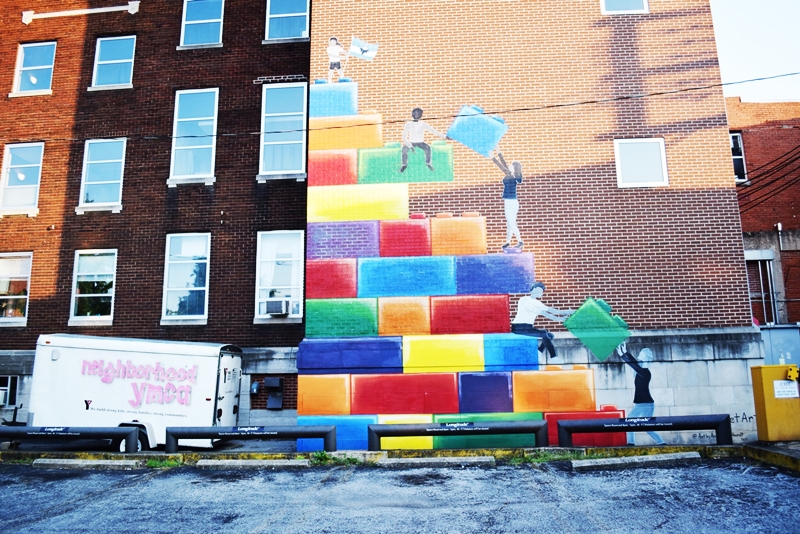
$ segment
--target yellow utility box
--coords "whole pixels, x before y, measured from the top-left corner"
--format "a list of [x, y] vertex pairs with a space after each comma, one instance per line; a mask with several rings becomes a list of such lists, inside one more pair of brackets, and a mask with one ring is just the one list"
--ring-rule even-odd
[[773, 365], [751, 367], [758, 438], [761, 441], [783, 441], [800, 440], [800, 392], [797, 380], [790, 380], [789, 376], [796, 376], [792, 370], [798, 367], [791, 365]]

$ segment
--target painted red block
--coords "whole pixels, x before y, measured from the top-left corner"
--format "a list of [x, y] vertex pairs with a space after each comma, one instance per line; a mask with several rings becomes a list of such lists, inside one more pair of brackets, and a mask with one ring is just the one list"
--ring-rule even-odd
[[431, 256], [431, 236], [429, 219], [413, 219], [411, 220], [386, 220], [380, 222], [380, 255], [384, 257]]
[[[590, 412], [548, 413], [544, 413], [544, 418], [548, 425], [548, 438], [551, 445], [558, 443], [558, 435], [557, 420], [607, 419], [615, 419], [624, 418], [625, 414], [624, 410], [619, 410], [615, 405], [602, 405], [600, 411]], [[593, 433], [573, 434], [573, 445], [577, 447], [584, 446], [595, 446], [599, 447], [614, 446], [624, 446], [627, 444], [626, 433], [621, 432], [617, 433]]]
[[306, 298], [311, 299], [342, 298], [357, 298], [357, 260], [353, 258], [335, 259], [306, 260]]
[[357, 149], [344, 149], [342, 150], [312, 150], [308, 152], [308, 168], [307, 177], [309, 186], [358, 184], [357, 161]]
[[469, 334], [506, 333], [510, 332], [509, 305], [508, 295], [460, 295], [462, 296], [431, 297], [431, 334]]
[[457, 373], [432, 373], [428, 374], [407, 374], [351, 375], [351, 414], [443, 414], [458, 413], [459, 406]]

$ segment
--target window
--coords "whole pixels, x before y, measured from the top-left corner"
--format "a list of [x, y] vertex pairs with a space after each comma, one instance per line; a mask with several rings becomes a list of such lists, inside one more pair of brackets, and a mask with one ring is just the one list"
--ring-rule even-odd
[[303, 231], [258, 232], [257, 255], [257, 275], [255, 323], [262, 323], [284, 318], [301, 318], [303, 314], [303, 285], [304, 235]]
[[0, 326], [25, 326], [27, 322], [27, 312], [31, 270], [32, 253], [0, 253]]
[[181, 40], [181, 46], [190, 47], [199, 47], [211, 45], [221, 45], [223, 10], [223, 0], [184, 0], [184, 7]]
[[288, 178], [305, 178], [306, 128], [306, 83], [300, 84], [272, 84], [263, 86], [262, 105], [262, 120], [260, 166], [258, 180], [262, 182], [277, 175]]
[[161, 324], [206, 324], [207, 318], [208, 290], [208, 270], [210, 254], [210, 234], [173, 234], [167, 236], [162, 315]]
[[97, 44], [92, 86], [88, 90], [131, 88], [136, 36], [127, 36], [125, 37], [99, 38]]
[[80, 250], [75, 252], [75, 256], [72, 295], [72, 307], [68, 326], [85, 325], [108, 325], [112, 324], [117, 251], [113, 250]]
[[38, 199], [44, 143], [26, 143], [20, 144], [6, 145], [5, 149], [2, 182], [0, 182], [0, 216], [16, 214], [23, 214], [35, 217], [38, 213]]
[[628, 14], [649, 13], [649, 9], [648, 0], [601, 0], [601, 12], [604, 14]]
[[172, 186], [182, 183], [196, 183], [200, 182], [210, 185], [215, 182], [214, 169], [218, 89], [180, 91], [176, 92], [176, 100], [170, 178], [167, 183]]
[[617, 178], [618, 187], [652, 187], [668, 185], [668, 180], [664, 140], [660, 138], [653, 138], [649, 139], [618, 139], [614, 141]]
[[309, 0], [267, 0], [267, 12], [266, 35], [266, 40], [281, 39], [308, 38], [308, 16]]
[[8, 97], [22, 96], [47, 95], [52, 94], [51, 86], [56, 46], [56, 42], [46, 42], [20, 45], [17, 61], [13, 91]]
[[121, 209], [121, 197], [126, 145], [126, 138], [121, 139], [95, 140], [88, 140], [85, 145], [83, 169], [79, 207], [75, 208], [77, 214], [82, 214], [88, 211], [111, 211], [118, 214]]
[[735, 182], [742, 183], [747, 181], [747, 177], [744, 154], [743, 150], [742, 135], [741, 133], [731, 133], [730, 138], [732, 155], [735, 178]]
[[779, 301], [776, 284], [780, 281], [775, 276], [774, 269], [775, 253], [771, 250], [745, 250], [745, 255], [751, 310], [751, 315], [762, 324], [781, 323], [778, 305]]
[[19, 377], [17, 376], [0, 376], [0, 406], [4, 405], [11, 406], [16, 406]]

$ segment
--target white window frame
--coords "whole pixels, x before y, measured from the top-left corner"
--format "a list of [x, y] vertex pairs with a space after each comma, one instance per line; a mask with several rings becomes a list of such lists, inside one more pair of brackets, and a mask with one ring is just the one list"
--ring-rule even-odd
[[744, 184], [748, 182], [747, 172], [747, 168], [743, 143], [743, 138], [741, 132], [730, 132], [731, 149], [733, 149], [733, 141], [734, 137], [738, 137], [739, 141], [739, 146], [741, 150], [742, 156], [732, 156], [732, 160], [741, 159], [745, 177], [740, 179], [734, 172], [734, 179], [735, 183], [740, 184]]
[[[208, 186], [212, 185], [216, 182], [215, 171], [216, 142], [217, 138], [218, 115], [219, 101], [219, 88], [209, 88], [205, 89], [197, 89], [176, 91], [173, 127], [172, 149], [170, 167], [170, 176], [167, 182], [168, 186], [174, 187], [180, 184], [195, 183], [202, 183]], [[186, 175], [174, 175], [176, 155], [176, 148], [178, 151], [188, 148], [198, 148], [196, 147], [177, 147], [178, 133], [180, 96], [184, 94], [201, 93], [204, 92], [213, 92], [215, 96], [214, 113], [212, 117], [185, 119], [179, 120], [213, 120], [213, 130], [210, 143], [211, 147], [211, 162], [209, 174]]]
[[[262, 44], [302, 40], [309, 40], [310, 1], [306, 0], [306, 7], [303, 13], [298, 13], [275, 15], [270, 15], [270, 8], [273, 0], [267, 0], [265, 35], [264, 40]], [[282, 18], [301, 15], [302, 14], [305, 16], [306, 25], [302, 35], [290, 37], [277, 37], [273, 38], [269, 37], [270, 21], [273, 18]]]
[[643, 4], [643, 9], [639, 10], [608, 10], [606, 7], [606, 0], [600, 0], [601, 4], [601, 13], [604, 15], [612, 15], [635, 14], [649, 14], [649, 0], [642, 0]]
[[[0, 379], [6, 378], [7, 383], [6, 387], [0, 384], [0, 406], [15, 406], [19, 396], [20, 377], [17, 375], [0, 375]], [[12, 390], [14, 394], [14, 403], [9, 402]]]
[[[130, 89], [134, 87], [132, 83], [136, 46], [136, 35], [125, 36], [98, 38], [96, 42], [95, 61], [94, 59], [92, 86], [88, 88], [88, 91]], [[124, 84], [107, 84], [97, 85], [97, 76], [98, 66], [102, 64], [112, 64], [115, 63], [131, 63], [131, 78], [129, 82]], [[123, 40], [125, 39], [133, 39], [133, 48], [130, 60], [118, 60], [100, 61], [100, 54], [101, 42], [117, 40]]]
[[[614, 139], [614, 149], [616, 168], [617, 182], [618, 188], [664, 187], [669, 185], [669, 179], [667, 169], [667, 165], [664, 138], [628, 138], [624, 139]], [[622, 167], [622, 163], [620, 155], [620, 145], [627, 144], [643, 144], [646, 143], [653, 143], [658, 144], [660, 153], [661, 165], [663, 181], [641, 182], [631, 183], [627, 182], [623, 182]]]
[[[29, 217], [35, 217], [39, 214], [38, 201], [39, 193], [41, 189], [41, 185], [44, 155], [44, 142], [36, 142], [32, 143], [18, 143], [5, 145], [2, 170], [2, 176], [0, 176], [0, 218], [9, 215], [26, 215]], [[39, 163], [39, 173], [34, 206], [11, 207], [7, 208], [2, 207], [3, 198], [8, 187], [8, 182], [10, 178], [11, 162], [11, 149], [19, 147], [27, 147], [30, 146], [42, 146], [41, 159]]]
[[280, 179], [295, 179], [299, 181], [305, 180], [307, 176], [306, 167], [307, 163], [305, 154], [301, 159], [301, 167], [297, 169], [272, 171], [263, 171], [264, 162], [265, 128], [264, 124], [267, 117], [298, 116], [298, 112], [276, 113], [266, 114], [267, 92], [271, 89], [277, 89], [287, 87], [302, 87], [304, 92], [303, 101], [303, 118], [302, 141], [281, 142], [268, 144], [302, 144], [302, 154], [307, 153], [308, 103], [308, 83], [295, 83], [263, 84], [260, 129], [259, 156], [259, 172], [257, 176], [257, 181], [262, 184], [269, 180]]
[[[206, 325], [208, 318], [208, 312], [210, 281], [211, 249], [211, 232], [204, 233], [182, 233], [168, 234], [166, 237], [166, 245], [164, 267], [164, 274], [162, 292], [162, 310], [161, 325]], [[175, 237], [190, 237], [194, 236], [202, 236], [206, 237], [207, 248], [206, 261], [206, 283], [203, 289], [205, 293], [204, 314], [200, 315], [191, 315], [181, 316], [167, 315], [167, 310], [168, 292], [177, 290], [174, 288], [168, 288], [169, 276], [169, 266], [182, 262], [169, 262], [171, 239]], [[197, 263], [201, 260], [192, 260], [191, 263]], [[196, 291], [200, 288], [194, 288]]]
[[[91, 249], [87, 250], [76, 250], [74, 256], [74, 260], [72, 290], [72, 294], [70, 302], [70, 318], [68, 322], [68, 326], [100, 326], [111, 325], [113, 322], [113, 318], [115, 299], [117, 266], [118, 253], [117, 249]], [[79, 259], [82, 256], [96, 255], [99, 254], [113, 254], [114, 258], [114, 264], [112, 274], [112, 288], [106, 296], [111, 296], [111, 313], [107, 316], [80, 316], [75, 314], [76, 308], [76, 303], [79, 296], [77, 291]], [[110, 274], [108, 273], [91, 273], [94, 274]]]
[[[113, 139], [95, 139], [87, 140], [85, 144], [83, 162], [79, 203], [75, 210], [76, 214], [81, 215], [89, 211], [110, 211], [113, 213], [119, 213], [122, 209], [122, 190], [124, 182], [124, 174], [127, 145], [127, 138], [115, 138]], [[109, 142], [123, 142], [122, 156], [121, 160], [97, 160], [90, 163], [117, 162], [121, 162], [121, 170], [119, 180], [120, 190], [118, 202], [92, 203], [85, 203], [85, 191], [87, 184], [87, 172], [89, 163], [89, 148], [91, 144], [102, 143]], [[114, 182], [93, 182], [92, 185], [96, 185], [100, 183], [116, 183]]]
[[[301, 322], [304, 314], [304, 277], [305, 255], [305, 232], [301, 230], [281, 230], [279, 231], [263, 231], [257, 232], [257, 243], [256, 270], [254, 324], [295, 323]], [[285, 316], [277, 316], [259, 312], [259, 303], [265, 300], [260, 298], [260, 290], [271, 286], [261, 287], [262, 237], [266, 235], [276, 235], [278, 234], [293, 234], [297, 236], [299, 257], [293, 259], [297, 284], [291, 286], [292, 289], [297, 288], [299, 292], [297, 296], [291, 298], [289, 308], [290, 313]], [[291, 313], [294, 304], [298, 304], [299, 313]], [[267, 300], [281, 300], [268, 298]]]
[[[28, 43], [19, 45], [15, 69], [13, 88], [12, 92], [8, 94], [8, 97], [16, 97], [35, 96], [52, 95], [52, 84], [54, 72], [55, 57], [57, 50], [57, 41], [46, 41], [44, 42]], [[23, 59], [23, 49], [39, 46], [52, 45], [53, 45], [53, 62], [49, 67], [51, 71], [50, 89], [20, 91]], [[45, 66], [36, 66], [38, 70]]]
[[[13, 252], [9, 253], [0, 253], [0, 258], [29, 258], [29, 268], [27, 276], [27, 284], [26, 293], [24, 297], [26, 301], [25, 304], [25, 311], [23, 317], [8, 317], [0, 316], [0, 327], [23, 327], [27, 326], [27, 322], [29, 310], [32, 269], [32, 252]], [[7, 297], [0, 296], [0, 300]], [[21, 297], [12, 297], [16, 299]]]
[[208, 23], [211, 23], [219, 21], [220, 26], [219, 37], [219, 41], [212, 43], [190, 44], [186, 45], [184, 41], [185, 35], [187, 6], [190, 0], [183, 0], [183, 10], [181, 28], [180, 45], [175, 48], [178, 50], [185, 50], [205, 48], [218, 48], [223, 46], [222, 42], [222, 38], [224, 27], [225, 2], [222, 0], [221, 10], [219, 19], [206, 19], [198, 21], [189, 21], [189, 25]]

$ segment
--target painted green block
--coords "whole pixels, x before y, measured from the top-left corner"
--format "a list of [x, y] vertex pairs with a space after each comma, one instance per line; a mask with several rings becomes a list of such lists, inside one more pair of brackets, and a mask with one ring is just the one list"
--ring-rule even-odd
[[358, 151], [358, 184], [401, 183], [449, 182], [454, 181], [453, 166], [453, 147], [445, 141], [440, 140], [431, 142], [433, 172], [425, 165], [425, 156], [422, 149], [418, 148], [408, 153], [408, 166], [404, 172], [400, 173], [402, 145], [398, 142], [388, 143], [382, 148], [365, 148]]
[[[505, 435], [457, 436], [434, 436], [434, 449], [462, 449], [485, 448], [528, 448], [536, 446], [534, 434], [510, 434]], [[543, 420], [543, 414], [538, 412], [518, 412], [516, 413], [474, 413], [439, 415], [434, 415], [433, 423], [493, 421]]]
[[611, 315], [611, 307], [601, 299], [588, 298], [564, 323], [565, 327], [583, 343], [601, 362], [605, 361], [614, 351], [618, 345], [628, 339], [631, 335], [626, 322], [617, 315]]
[[378, 315], [377, 298], [363, 298], [361, 299], [310, 299], [306, 301], [306, 338], [355, 337], [378, 336]]

